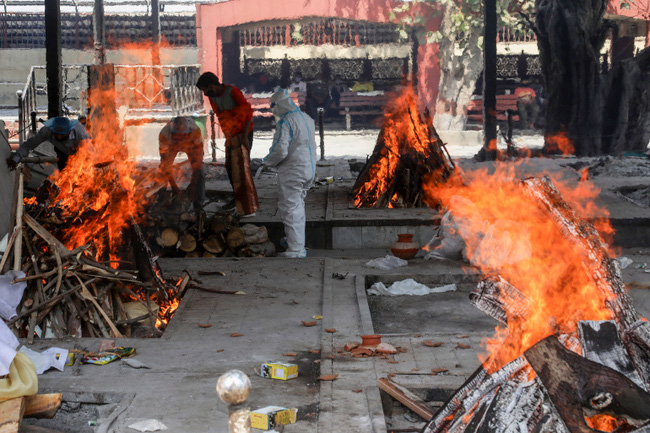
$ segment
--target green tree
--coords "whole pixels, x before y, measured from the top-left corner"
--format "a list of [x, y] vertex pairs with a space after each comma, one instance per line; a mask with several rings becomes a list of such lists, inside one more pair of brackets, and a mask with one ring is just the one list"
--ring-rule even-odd
[[[479, 77], [483, 68], [482, 48], [483, 44], [483, 0], [412, 0], [395, 8], [391, 18], [400, 25], [400, 32], [406, 37], [409, 28], [415, 28], [420, 43], [434, 43], [439, 45], [439, 60], [441, 72], [435, 122], [439, 128], [447, 130], [461, 130], [465, 127], [466, 112], [476, 81]], [[512, 31], [523, 32], [528, 31], [526, 21], [522, 19], [520, 14], [530, 14], [534, 8], [534, 0], [502, 0], [497, 2], [498, 27], [509, 27]], [[437, 31], [425, 30], [433, 19], [441, 22]]]

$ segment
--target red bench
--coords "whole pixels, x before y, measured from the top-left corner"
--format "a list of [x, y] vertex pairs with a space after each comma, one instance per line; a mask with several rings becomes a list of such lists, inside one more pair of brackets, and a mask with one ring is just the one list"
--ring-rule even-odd
[[384, 94], [368, 95], [363, 92], [343, 91], [341, 95], [339, 104], [340, 114], [345, 115], [346, 121], [346, 130], [351, 130], [351, 116], [356, 115], [361, 115], [380, 116], [384, 114], [384, 107], [388, 99], [388, 95]]
[[[517, 97], [513, 94], [507, 95], [497, 95], [496, 107], [497, 113], [497, 120], [502, 121], [507, 120], [507, 110], [513, 110], [513, 120], [518, 121], [519, 120], [517, 104]], [[483, 121], [483, 100], [481, 98], [471, 100], [468, 106], [468, 112], [467, 119], [470, 120]]]
[[[247, 101], [251, 104], [253, 111], [253, 116], [255, 117], [259, 116], [264, 117], [269, 117], [273, 115], [270, 109], [270, 100], [271, 96], [266, 97], [252, 96], [257, 94], [245, 94]], [[298, 106], [304, 106], [306, 98], [306, 94], [303, 92], [291, 92], [289, 95]]]

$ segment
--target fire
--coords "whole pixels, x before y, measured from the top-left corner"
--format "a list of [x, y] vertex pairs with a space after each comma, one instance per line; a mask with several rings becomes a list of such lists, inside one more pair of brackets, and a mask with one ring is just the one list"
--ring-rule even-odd
[[[432, 125], [427, 124], [420, 115], [416, 96], [412, 86], [405, 86], [399, 94], [392, 95], [386, 107], [382, 127], [373, 154], [370, 166], [365, 168], [354, 187], [355, 207], [403, 207], [420, 203], [420, 198], [417, 192], [421, 189], [420, 185], [426, 181], [436, 183], [450, 175], [453, 169], [453, 164], [443, 149], [443, 144], [436, 139]], [[425, 120], [430, 121], [429, 114], [425, 113]]]
[[[69, 157], [66, 168], [53, 174], [50, 179], [58, 188], [55, 197], [50, 197], [50, 205], [60, 211], [58, 214], [65, 223], [56, 228], [62, 233], [61, 240], [70, 250], [86, 244], [92, 244], [94, 258], [99, 261], [109, 262], [113, 268], [117, 268], [122, 257], [121, 250], [130, 238], [130, 228], [141, 221], [146, 210], [148, 185], [143, 185], [143, 178], [150, 182], [160, 178], [156, 171], [144, 176], [138, 174], [133, 155], [128, 155], [120, 122], [116, 103], [122, 96], [110, 85], [113, 80], [100, 68], [96, 71], [99, 75], [98, 82], [109, 84], [90, 89], [88, 97], [90, 109], [87, 128], [92, 140], [83, 142], [75, 154]], [[154, 296], [160, 307], [159, 326], [168, 322], [179, 303], [173, 290], [161, 291]], [[152, 48], [146, 43], [123, 47], [126, 52]], [[167, 287], [162, 277], [158, 274], [160, 285]], [[127, 86], [136, 87], [135, 81]]]
[[[482, 357], [483, 365], [490, 373], [496, 371], [542, 339], [553, 334], [576, 335], [578, 320], [606, 320], [614, 318], [605, 304], [606, 300], [592, 278], [590, 270], [586, 269], [581, 251], [564, 236], [550, 219], [524, 191], [512, 165], [497, 164], [495, 174], [489, 174], [487, 169], [465, 173], [466, 183], [450, 182], [435, 187], [427, 186], [425, 193], [433, 199], [438, 200], [452, 213], [457, 224], [458, 233], [466, 243], [466, 252], [470, 262], [486, 275], [499, 274], [530, 299], [532, 307], [526, 317], [512, 318], [512, 325], [507, 329], [497, 327], [495, 335], [485, 344], [490, 357]], [[578, 188], [572, 188], [557, 175], [553, 181], [569, 204], [580, 210], [592, 209], [587, 206], [598, 190], [583, 180]], [[608, 216], [603, 210], [600, 215]]]
[[553, 135], [545, 135], [545, 147], [547, 152], [554, 153], [560, 153], [564, 155], [570, 155], [574, 154], [575, 149], [571, 141], [567, 136], [565, 131], [561, 131]]
[[588, 426], [593, 429], [604, 432], [612, 432], [616, 430], [619, 426], [619, 421], [615, 418], [611, 416], [604, 414], [598, 414], [592, 417], [585, 417]]

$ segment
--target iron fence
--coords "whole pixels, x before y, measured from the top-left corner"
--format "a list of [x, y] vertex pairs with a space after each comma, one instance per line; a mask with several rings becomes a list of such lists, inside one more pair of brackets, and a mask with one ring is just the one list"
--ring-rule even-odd
[[[200, 65], [178, 65], [170, 66], [148, 65], [115, 65], [115, 90], [117, 107], [126, 107], [126, 118], [154, 116], [170, 117], [203, 111], [203, 96], [195, 85], [200, 73]], [[47, 116], [47, 95], [45, 66], [35, 66], [31, 68], [23, 90], [18, 92], [19, 136], [20, 142], [24, 141], [25, 133], [29, 128], [33, 128], [32, 119]], [[64, 65], [62, 71], [62, 97], [64, 114], [70, 116], [86, 115], [88, 108], [88, 73], [90, 65]]]

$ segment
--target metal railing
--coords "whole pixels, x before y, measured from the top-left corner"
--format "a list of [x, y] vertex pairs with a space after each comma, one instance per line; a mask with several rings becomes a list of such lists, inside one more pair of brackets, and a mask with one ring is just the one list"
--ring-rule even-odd
[[[195, 85], [200, 73], [200, 65], [173, 65], [169, 66], [151, 65], [114, 65], [115, 73], [116, 107], [127, 106], [126, 118], [138, 118], [169, 117], [203, 111], [203, 96]], [[35, 66], [31, 68], [23, 90], [18, 92], [18, 126], [20, 143], [24, 141], [27, 129], [34, 128], [30, 119], [47, 116], [47, 96], [45, 66]], [[62, 97], [64, 114], [70, 116], [86, 115], [88, 108], [88, 73], [90, 65], [64, 65], [62, 72]]]

